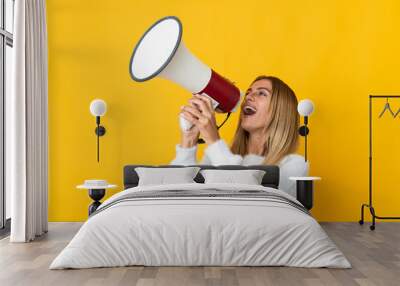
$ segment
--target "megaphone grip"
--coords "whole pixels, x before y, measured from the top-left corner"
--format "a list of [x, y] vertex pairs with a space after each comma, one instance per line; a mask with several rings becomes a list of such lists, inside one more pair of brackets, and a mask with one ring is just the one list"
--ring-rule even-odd
[[193, 125], [193, 124], [184, 118], [183, 115], [179, 115], [179, 121], [180, 127], [182, 131], [187, 131], [191, 129]]

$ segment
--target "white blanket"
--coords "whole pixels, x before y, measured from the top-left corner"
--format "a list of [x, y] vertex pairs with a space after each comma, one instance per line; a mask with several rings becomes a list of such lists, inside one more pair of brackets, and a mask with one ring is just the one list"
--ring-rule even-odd
[[[230, 184], [176, 184], [172, 185], [142, 186], [129, 189], [112, 196], [102, 204], [98, 210], [81, 228], [72, 240], [50, 265], [50, 269], [103, 267], [135, 265], [156, 266], [192, 266], [196, 265], [233, 266], [281, 266], [351, 268], [350, 264], [341, 252], [330, 239], [314, 218], [294, 205], [300, 203], [282, 191], [261, 186]], [[242, 196], [211, 197], [183, 196], [147, 198], [132, 198], [140, 192], [169, 191], [167, 190], [198, 191], [205, 194], [207, 190], [228, 191], [263, 191], [273, 199], [266, 199], [262, 197]], [[289, 200], [292, 204], [284, 203]]]

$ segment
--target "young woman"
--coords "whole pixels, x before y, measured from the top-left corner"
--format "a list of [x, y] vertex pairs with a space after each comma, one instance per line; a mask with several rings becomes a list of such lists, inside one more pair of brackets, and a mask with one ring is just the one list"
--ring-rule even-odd
[[186, 132], [182, 132], [181, 143], [176, 146], [176, 158], [169, 164], [184, 165], [196, 165], [197, 140], [200, 134], [207, 144], [204, 156], [200, 164], [223, 165], [256, 165], [261, 164], [278, 165], [280, 169], [280, 189], [296, 197], [295, 181], [288, 180], [290, 176], [306, 176], [308, 172], [308, 164], [301, 155], [295, 154], [298, 144], [298, 136], [299, 116], [297, 112], [297, 99], [292, 89], [280, 79], [270, 76], [259, 76], [251, 84], [241, 105], [241, 111], [232, 146], [228, 147], [224, 140], [220, 138], [216, 125], [215, 115], [210, 100], [203, 96], [195, 95], [189, 100], [189, 104], [183, 107], [181, 112], [185, 118], [193, 124], [192, 129]]

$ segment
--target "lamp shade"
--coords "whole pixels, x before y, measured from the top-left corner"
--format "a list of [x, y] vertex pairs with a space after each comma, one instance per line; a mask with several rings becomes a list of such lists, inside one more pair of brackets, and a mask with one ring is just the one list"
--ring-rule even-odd
[[90, 104], [90, 111], [93, 116], [102, 116], [106, 113], [107, 107], [106, 103], [104, 100], [98, 99], [94, 99]]
[[308, 99], [304, 99], [299, 102], [297, 107], [298, 113], [302, 116], [307, 116], [311, 115], [314, 110], [314, 105], [312, 101]]

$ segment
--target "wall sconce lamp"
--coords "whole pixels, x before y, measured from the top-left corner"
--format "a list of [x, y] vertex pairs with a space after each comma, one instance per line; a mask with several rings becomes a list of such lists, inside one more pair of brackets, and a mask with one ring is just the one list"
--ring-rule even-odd
[[307, 135], [309, 134], [308, 121], [308, 117], [313, 113], [314, 109], [314, 105], [312, 101], [308, 99], [304, 99], [299, 102], [297, 108], [299, 114], [304, 117], [304, 125], [300, 127], [298, 131], [301, 136], [305, 137], [305, 160], [307, 163]]
[[106, 131], [105, 127], [104, 127], [100, 125], [100, 118], [102, 115], [103, 117], [106, 112], [107, 108], [106, 102], [104, 100], [98, 99], [94, 99], [90, 104], [90, 111], [92, 115], [96, 117], [96, 122], [97, 126], [95, 129], [95, 133], [97, 136], [97, 162], [99, 162], [99, 137], [105, 135]]

